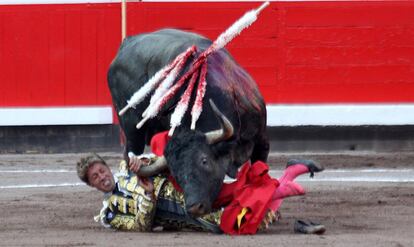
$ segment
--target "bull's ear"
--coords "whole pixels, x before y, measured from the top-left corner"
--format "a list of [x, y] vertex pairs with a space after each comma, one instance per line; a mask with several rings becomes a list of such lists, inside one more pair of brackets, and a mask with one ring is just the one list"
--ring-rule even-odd
[[216, 157], [225, 156], [225, 155], [229, 155], [231, 149], [232, 150], [236, 144], [233, 142], [229, 142], [223, 141], [221, 142], [220, 142], [211, 146], [214, 153]]
[[238, 143], [232, 142], [228, 142], [224, 141], [213, 145], [211, 145], [213, 153], [217, 157], [223, 158], [228, 161], [226, 162], [225, 163], [225, 167], [223, 167], [223, 169], [229, 177], [234, 178], [236, 177], [238, 170], [237, 165], [236, 167], [233, 163], [232, 165], [233, 159], [232, 160], [231, 155], [232, 157], [231, 150], [235, 150], [234, 149], [237, 144]]

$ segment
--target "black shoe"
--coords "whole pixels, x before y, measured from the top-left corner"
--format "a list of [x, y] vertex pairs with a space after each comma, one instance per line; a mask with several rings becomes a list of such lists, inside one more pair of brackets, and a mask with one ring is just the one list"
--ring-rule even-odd
[[311, 221], [306, 222], [302, 220], [296, 220], [294, 226], [294, 231], [295, 233], [312, 234], [323, 234], [326, 230], [325, 226]]
[[320, 166], [317, 165], [313, 160], [297, 159], [292, 159], [287, 162], [286, 168], [293, 165], [300, 164], [307, 166], [310, 173], [310, 177], [313, 178], [315, 172], [320, 172], [324, 170], [324, 167]]

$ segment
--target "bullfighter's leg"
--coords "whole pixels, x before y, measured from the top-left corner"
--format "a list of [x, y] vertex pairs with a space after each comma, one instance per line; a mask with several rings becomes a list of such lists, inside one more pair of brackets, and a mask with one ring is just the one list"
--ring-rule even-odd
[[287, 166], [282, 176], [278, 179], [280, 184], [275, 191], [272, 197], [272, 201], [269, 208], [273, 211], [277, 211], [283, 202], [283, 198], [291, 196], [301, 195], [305, 194], [305, 190], [298, 184], [293, 181], [299, 176], [306, 173], [310, 173], [312, 178], [315, 171], [316, 172], [321, 172], [324, 168], [317, 165], [312, 161], [308, 160], [292, 160], [288, 161]]

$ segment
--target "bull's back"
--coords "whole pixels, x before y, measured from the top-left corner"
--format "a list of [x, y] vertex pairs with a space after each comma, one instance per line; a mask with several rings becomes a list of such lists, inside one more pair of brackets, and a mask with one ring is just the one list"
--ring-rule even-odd
[[121, 45], [116, 56], [109, 67], [108, 74], [108, 85], [110, 89], [115, 107], [118, 110], [122, 108], [126, 101], [136, 91], [146, 83], [150, 78], [154, 74], [174, 59], [179, 54], [195, 43], [200, 48], [209, 46], [211, 42], [207, 39], [195, 34], [172, 29], [164, 29], [159, 31], [132, 36], [125, 39]]
[[[198, 49], [198, 54], [208, 48], [212, 43], [209, 39], [193, 33], [172, 29], [164, 29], [154, 32], [128, 37], [122, 44], [116, 57], [110, 67], [108, 75], [108, 81], [116, 110], [121, 109], [132, 95], [136, 91], [158, 71], [173, 60], [176, 56], [195, 44]], [[263, 131], [266, 123], [266, 112], [264, 102], [255, 82], [250, 76], [231, 56], [224, 48], [208, 56], [207, 86], [205, 99], [212, 98], [221, 110], [231, 121], [234, 125], [236, 132], [240, 134], [238, 138], [250, 140], [254, 139], [256, 135]], [[218, 122], [212, 116], [211, 109], [206, 105], [196, 127], [202, 131], [208, 131], [218, 127]], [[136, 108], [139, 117], [148, 104], [148, 98]], [[188, 125], [188, 117], [183, 122], [184, 127]], [[135, 124], [141, 119], [134, 119]]]
[[[116, 79], [108, 77], [108, 81], [111, 92], [121, 88], [126, 89], [122, 96], [128, 98], [146, 82], [154, 74], [174, 59], [179, 54], [192, 45], [196, 45], [199, 51], [203, 51], [209, 47], [212, 43], [210, 40], [197, 34], [174, 29], [163, 29], [158, 31], [129, 37], [123, 42], [116, 57], [112, 63], [109, 70], [109, 74], [122, 74]], [[221, 49], [208, 57], [208, 70], [207, 81], [208, 79], [207, 97], [211, 90], [220, 90], [225, 93], [225, 97], [229, 102], [233, 101], [232, 97], [237, 97], [241, 110], [249, 112], [253, 110], [257, 111], [261, 101], [263, 101], [255, 83], [251, 77], [239, 66], [225, 49]]]

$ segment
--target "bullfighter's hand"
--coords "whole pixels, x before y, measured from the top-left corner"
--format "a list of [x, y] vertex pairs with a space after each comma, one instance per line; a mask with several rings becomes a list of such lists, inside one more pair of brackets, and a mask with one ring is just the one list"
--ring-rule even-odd
[[150, 161], [149, 159], [145, 158], [140, 158], [136, 156], [134, 156], [130, 158], [129, 164], [129, 168], [132, 172], [137, 173], [140, 169], [142, 165], [148, 165]]
[[154, 191], [154, 186], [150, 179], [149, 179], [145, 177], [140, 177], [139, 181], [139, 185], [144, 188], [144, 189], [147, 193], [148, 194], [152, 195]]
[[[129, 167], [129, 169], [133, 172], [137, 174], [141, 167], [141, 166], [145, 165], [143, 166], [149, 165], [150, 161], [150, 159], [146, 158], [140, 158], [136, 156], [134, 156], [130, 158]], [[140, 186], [144, 188], [144, 189], [148, 194], [152, 194], [154, 190], [154, 187], [151, 181], [146, 178], [140, 177], [138, 182]]]

